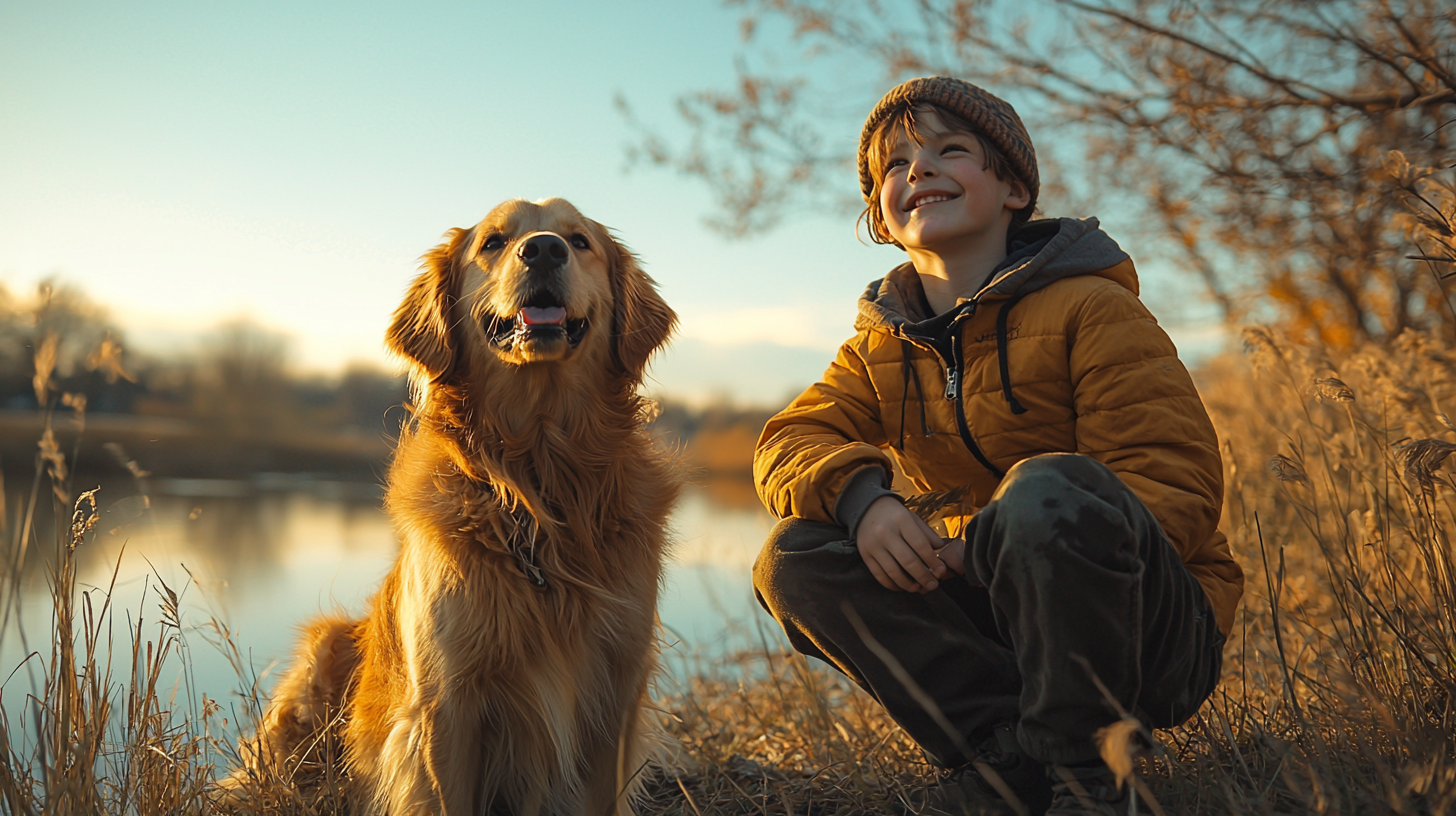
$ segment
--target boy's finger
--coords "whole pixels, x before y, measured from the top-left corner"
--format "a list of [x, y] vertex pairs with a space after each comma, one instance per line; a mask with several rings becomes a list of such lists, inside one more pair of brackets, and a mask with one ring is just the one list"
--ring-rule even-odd
[[891, 548], [891, 554], [910, 580], [915, 582], [914, 591], [927, 591], [935, 589], [937, 585], [937, 578], [924, 559], [928, 556], [931, 562], [935, 562], [933, 551], [927, 548], [927, 555], [923, 557], [910, 542], [902, 541]]
[[919, 592], [921, 588], [920, 584], [909, 576], [901, 565], [891, 553], [882, 553], [878, 559], [879, 565], [886, 574], [894, 583], [898, 589], [910, 592]]
[[921, 534], [931, 541], [937, 546], [942, 539], [930, 526], [924, 519], [917, 515], [911, 514], [912, 517], [920, 530]]
[[[922, 519], [917, 516], [916, 520], [919, 524], [920, 530], [925, 539], [927, 545], [932, 553], [938, 553], [944, 545], [946, 541], [941, 535], [934, 530]], [[941, 577], [945, 577], [942, 573]]]
[[[923, 536], [919, 527], [913, 527], [902, 531], [902, 537], [917, 559], [935, 579], [943, 578], [945, 570], [944, 564], [936, 557], [936, 553], [942, 542], [939, 536], [934, 535], [925, 524], [916, 518], [925, 531], [930, 532], [930, 537]], [[912, 576], [918, 575], [915, 571], [911, 571]]]
[[884, 571], [873, 557], [869, 557], [864, 559], [866, 565], [877, 582], [886, 589], [893, 591], [899, 591], [899, 587], [885, 575]]

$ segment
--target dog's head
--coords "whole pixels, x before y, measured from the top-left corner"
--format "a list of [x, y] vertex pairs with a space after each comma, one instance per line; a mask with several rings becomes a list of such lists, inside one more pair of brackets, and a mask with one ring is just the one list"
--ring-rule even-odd
[[422, 270], [395, 314], [387, 335], [388, 346], [413, 364], [420, 378], [434, 384], [450, 378], [463, 364], [490, 365], [492, 361], [514, 367], [605, 366], [616, 376], [639, 381], [650, 355], [668, 339], [677, 318], [629, 252], [601, 225], [585, 217], [562, 198], [537, 201], [512, 200], [501, 204], [472, 229], [451, 229], [444, 242], [423, 256]]

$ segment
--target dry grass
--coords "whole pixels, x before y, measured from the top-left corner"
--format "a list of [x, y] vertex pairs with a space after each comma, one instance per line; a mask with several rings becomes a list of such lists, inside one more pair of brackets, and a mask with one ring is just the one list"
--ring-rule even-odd
[[[48, 660], [37, 654], [30, 658], [44, 663], [44, 679], [22, 711], [0, 711], [0, 806], [8, 814], [71, 813], [198, 813], [211, 777], [212, 754], [209, 736], [218, 708], [204, 696], [198, 707], [169, 695], [174, 686], [162, 679], [174, 673], [180, 634], [178, 596], [160, 585], [160, 617], [150, 634], [139, 618], [135, 626], [124, 625], [129, 645], [117, 648], [109, 588], [80, 594], [76, 586], [76, 547], [84, 546], [99, 517], [92, 490], [77, 498], [69, 525], [60, 525], [49, 574], [54, 613]], [[35, 502], [31, 502], [25, 526], [30, 527]], [[128, 672], [124, 678], [113, 677], [113, 668]], [[15, 584], [11, 580], [5, 588], [8, 601]]]
[[[1229, 489], [1224, 527], [1248, 573], [1247, 593], [1227, 650], [1224, 684], [1192, 723], [1157, 735], [1162, 750], [1137, 762], [1157, 802], [1169, 813], [1456, 813], [1456, 567], [1449, 537], [1456, 519], [1456, 487], [1446, 469], [1456, 436], [1446, 410], [1456, 408], [1456, 353], [1439, 341], [1411, 333], [1389, 348], [1370, 347], [1336, 359], [1252, 328], [1246, 355], [1220, 358], [1200, 373], [1201, 387], [1224, 444]], [[51, 577], [56, 613], [42, 691], [24, 712], [11, 712], [1, 737], [0, 787], [6, 813], [209, 813], [220, 809], [208, 796], [209, 780], [232, 761], [230, 739], [218, 739], [217, 704], [174, 692], [160, 681], [166, 664], [179, 660], [178, 598], [163, 585], [159, 592], [163, 614], [149, 631], [135, 623], [113, 649], [113, 611], [105, 591], [77, 592], [74, 549], [86, 546], [95, 506], [84, 493], [56, 545]], [[654, 780], [642, 811], [651, 814], [845, 814], [913, 810], [915, 792], [934, 778], [917, 751], [868, 697], [822, 666], [782, 652], [765, 636], [760, 647], [717, 661], [697, 660], [664, 683], [659, 699], [668, 731], [683, 746], [679, 767]], [[279, 768], [259, 783], [272, 812], [331, 813], [342, 807], [333, 785], [301, 791], [289, 780], [294, 769]], [[53, 468], [35, 482], [37, 502], [63, 507], [48, 486]], [[260, 698], [249, 691], [245, 706], [256, 716]], [[236, 655], [225, 629], [216, 638]]]
[[679, 683], [664, 683], [663, 708], [669, 731], [681, 744], [684, 755], [680, 767], [656, 779], [640, 812], [648, 814], [792, 814], [881, 813], [912, 799], [930, 777], [918, 749], [869, 697], [820, 664], [776, 649], [764, 642], [764, 646], [714, 661], [701, 660], [687, 667]]

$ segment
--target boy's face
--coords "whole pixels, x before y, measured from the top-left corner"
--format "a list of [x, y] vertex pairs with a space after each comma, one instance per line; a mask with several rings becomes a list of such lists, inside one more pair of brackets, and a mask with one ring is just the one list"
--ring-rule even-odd
[[885, 226], [893, 238], [909, 251], [950, 252], [968, 243], [987, 238], [1004, 240], [1014, 210], [1025, 206], [1029, 199], [1023, 186], [1000, 180], [986, 165], [982, 143], [972, 134], [948, 129], [933, 110], [917, 113], [917, 129], [926, 142], [918, 144], [899, 131], [886, 158], [879, 200]]

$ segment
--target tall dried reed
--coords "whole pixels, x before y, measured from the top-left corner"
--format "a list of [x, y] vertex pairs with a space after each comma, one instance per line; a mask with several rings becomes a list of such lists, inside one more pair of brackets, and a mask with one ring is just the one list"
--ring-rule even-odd
[[1388, 347], [1370, 346], [1339, 357], [1284, 340], [1265, 328], [1246, 329], [1247, 359], [1221, 358], [1205, 372], [1201, 390], [1223, 440], [1229, 487], [1223, 528], [1244, 561], [1248, 580], [1245, 599], [1228, 652], [1223, 688], [1194, 726], [1177, 735], [1179, 757], [1197, 757], [1185, 778], [1201, 801], [1233, 812], [1444, 812], [1456, 805], [1456, 710], [1456, 596], [1450, 535], [1456, 516], [1452, 481], [1443, 466], [1456, 437], [1445, 411], [1456, 396], [1456, 359], [1444, 341], [1410, 332]]
[[[134, 623], [118, 620], [111, 601], [113, 585], [82, 592], [77, 585], [77, 549], [89, 545], [99, 517], [95, 490], [84, 491], [72, 501], [66, 458], [55, 441], [49, 407], [37, 457], [37, 473], [25, 506], [0, 516], [0, 532], [11, 546], [0, 572], [0, 596], [4, 602], [0, 636], [15, 636], [24, 562], [39, 529], [38, 514], [54, 512], [54, 548], [45, 565], [52, 604], [48, 644], [27, 655], [25, 668], [6, 667], [9, 689], [31, 677], [35, 684], [17, 711], [0, 710], [0, 809], [9, 814], [199, 813], [213, 767], [210, 733], [218, 707], [205, 697], [196, 699], [174, 679], [184, 667], [176, 659], [181, 640], [179, 596], [164, 583], [157, 581], [158, 613], [149, 633], [146, 617], [138, 614]], [[38, 352], [36, 391], [48, 406], [46, 358], [54, 343], [46, 342]], [[64, 399], [78, 428], [84, 425], [84, 400]], [[118, 644], [114, 629], [119, 621], [129, 643]], [[124, 679], [113, 676], [115, 669], [126, 671]]]
[[[218, 769], [237, 765], [237, 742], [219, 703], [195, 687], [186, 650], [181, 594], [153, 575], [136, 610], [119, 610], [112, 605], [117, 571], [108, 585], [84, 590], [78, 586], [78, 551], [95, 544], [93, 531], [101, 517], [96, 488], [73, 495], [75, 448], [67, 454], [58, 444], [54, 424], [64, 420], [77, 435], [85, 430], [85, 397], [55, 393], [50, 376], [58, 340], [52, 335], [37, 345], [35, 387], [45, 426], [37, 447], [34, 479], [21, 507], [5, 508], [0, 484], [0, 539], [8, 548], [0, 562], [0, 638], [19, 637], [27, 654], [21, 667], [3, 666], [5, 693], [31, 682], [19, 706], [8, 692], [0, 705], [0, 813], [9, 815], [203, 814], [235, 811], [221, 800], [213, 780]], [[335, 814], [342, 811], [338, 785], [332, 776], [301, 790], [291, 779], [297, 768], [264, 766], [253, 809], [282, 814]], [[203, 625], [209, 640], [226, 654], [242, 683], [239, 702], [245, 731], [260, 716], [264, 700], [256, 676], [225, 625], [214, 619]], [[44, 646], [32, 646], [20, 616], [27, 557], [43, 557], [51, 606]], [[145, 473], [133, 462], [125, 462], [143, 492], [127, 502], [148, 513]], [[50, 553], [40, 548], [45, 530], [53, 531]]]

